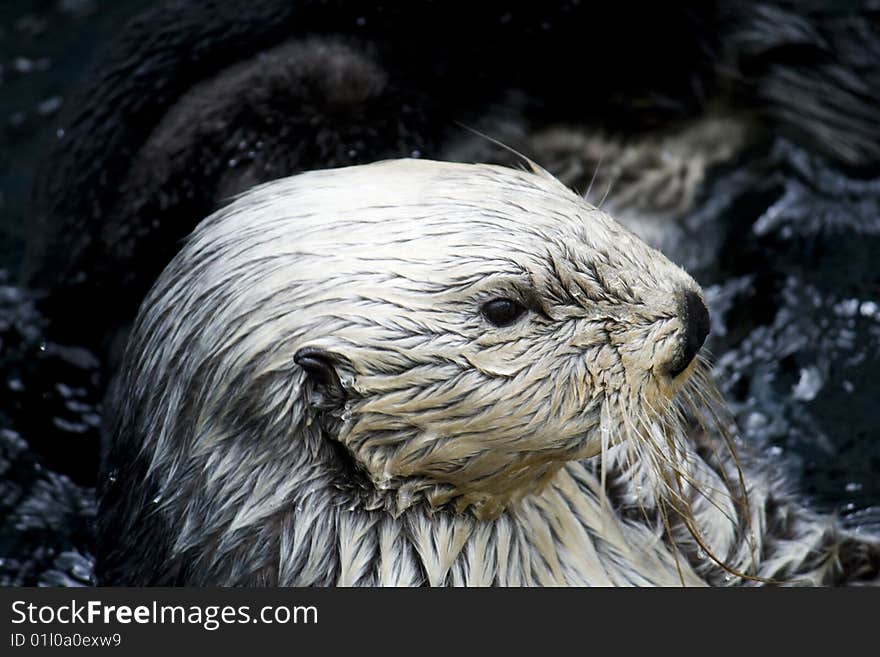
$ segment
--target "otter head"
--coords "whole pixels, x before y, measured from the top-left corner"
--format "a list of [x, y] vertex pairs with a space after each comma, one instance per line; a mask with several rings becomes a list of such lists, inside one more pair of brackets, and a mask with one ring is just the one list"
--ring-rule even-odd
[[339, 420], [332, 431], [380, 491], [392, 491], [399, 507], [423, 494], [434, 507], [451, 501], [485, 515], [495, 514], [510, 500], [540, 487], [566, 461], [592, 456], [627, 434], [620, 427], [646, 425], [663, 414], [688, 375], [708, 331], [708, 316], [699, 286], [683, 271], [548, 175], [486, 166], [399, 161], [296, 179], [288, 183], [291, 211], [307, 203], [314, 220], [300, 227], [295, 214], [289, 218], [299, 257], [291, 274], [309, 290], [307, 329], [297, 342], [294, 358], [304, 366], [317, 401], [309, 412], [321, 414], [336, 405]]
[[688, 376], [709, 328], [699, 286], [683, 271], [549, 175], [491, 166], [403, 160], [304, 174], [255, 188], [201, 224], [158, 282], [143, 307], [130, 343], [115, 433], [135, 437], [161, 499], [177, 496], [186, 527], [213, 513], [235, 528], [291, 504], [293, 491], [328, 480], [319, 460], [344, 456], [365, 483], [358, 492], [364, 503], [396, 512], [416, 502], [492, 517], [518, 497], [540, 489], [565, 462], [592, 456], [613, 443], [644, 434], [665, 415]]

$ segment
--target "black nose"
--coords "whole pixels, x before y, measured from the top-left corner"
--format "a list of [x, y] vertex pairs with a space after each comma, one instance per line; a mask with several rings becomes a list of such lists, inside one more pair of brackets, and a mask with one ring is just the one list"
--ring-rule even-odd
[[679, 312], [683, 328], [683, 332], [679, 348], [673, 358], [667, 366], [667, 373], [674, 378], [686, 369], [701, 348], [710, 330], [709, 314], [705, 305], [698, 295], [692, 291], [685, 291], [682, 296]]

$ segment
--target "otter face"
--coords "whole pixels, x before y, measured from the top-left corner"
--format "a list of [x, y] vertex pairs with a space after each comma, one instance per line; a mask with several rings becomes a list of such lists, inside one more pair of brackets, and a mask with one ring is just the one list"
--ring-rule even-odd
[[[200, 226], [178, 259], [189, 271], [174, 265], [147, 302], [149, 316], [158, 317], [172, 304], [194, 332], [174, 339], [188, 343], [189, 353], [211, 358], [214, 375], [239, 382], [259, 398], [256, 409], [290, 408], [289, 399], [300, 399], [309, 425], [321, 425], [348, 450], [382, 496], [401, 509], [420, 496], [436, 507], [451, 502], [485, 517], [495, 514], [512, 500], [539, 488], [567, 461], [592, 456], [624, 438], [650, 433], [650, 426], [668, 413], [675, 395], [687, 379], [708, 330], [708, 317], [698, 285], [683, 271], [550, 176], [491, 166], [401, 160], [301, 175], [253, 189]], [[223, 386], [198, 368], [200, 385]], [[201, 400], [215, 400], [222, 414], [223, 394], [204, 394]], [[288, 383], [259, 383], [279, 371]]]

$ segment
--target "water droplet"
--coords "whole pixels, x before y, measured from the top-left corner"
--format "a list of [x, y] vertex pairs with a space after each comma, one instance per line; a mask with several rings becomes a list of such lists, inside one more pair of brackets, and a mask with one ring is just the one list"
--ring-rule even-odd
[[746, 419], [745, 425], [747, 430], [751, 432], [759, 431], [760, 430], [768, 425], [768, 420], [766, 416], [759, 412], [751, 412]]
[[75, 394], [72, 388], [62, 383], [57, 383], [54, 387], [60, 396], [66, 399], [70, 398]]
[[36, 108], [37, 113], [42, 116], [48, 116], [57, 112], [62, 107], [62, 98], [59, 96], [52, 96], [39, 103]]
[[814, 366], [801, 369], [798, 383], [793, 387], [792, 392], [793, 397], [800, 401], [809, 401], [813, 400], [824, 385], [824, 380], [821, 373], [818, 368]]
[[12, 63], [12, 67], [16, 72], [24, 74], [29, 73], [34, 70], [35, 66], [34, 61], [24, 57], [16, 57]]
[[411, 157], [414, 158], [419, 158], [423, 155], [419, 149], [414, 149], [411, 153]]
[[859, 482], [850, 482], [846, 484], [845, 489], [848, 492], [857, 492], [863, 489], [863, 484]]
[[860, 304], [858, 299], [847, 299], [836, 304], [835, 303], [834, 310], [838, 316], [848, 317], [852, 317], [858, 312]]
[[701, 560], [705, 560], [707, 556], [706, 552], [702, 549], [699, 549], [696, 555], [697, 559]]
[[86, 581], [90, 581], [92, 572], [90, 567], [87, 564], [77, 563], [72, 566], [70, 571], [73, 576], [81, 580]]
[[56, 136], [59, 140], [60, 139], [64, 138], [65, 134], [65, 130], [63, 128], [59, 128], [56, 132]]
[[159, 504], [162, 500], [162, 495], [157, 495], [152, 499], [152, 503], [155, 504]]

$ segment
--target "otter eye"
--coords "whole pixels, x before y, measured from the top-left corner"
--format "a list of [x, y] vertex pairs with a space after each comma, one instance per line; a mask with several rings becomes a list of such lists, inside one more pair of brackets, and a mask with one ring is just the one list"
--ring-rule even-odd
[[489, 322], [496, 326], [501, 327], [507, 326], [513, 323], [526, 312], [525, 308], [515, 301], [505, 298], [498, 298], [490, 301], [484, 304], [481, 309], [483, 314]]

